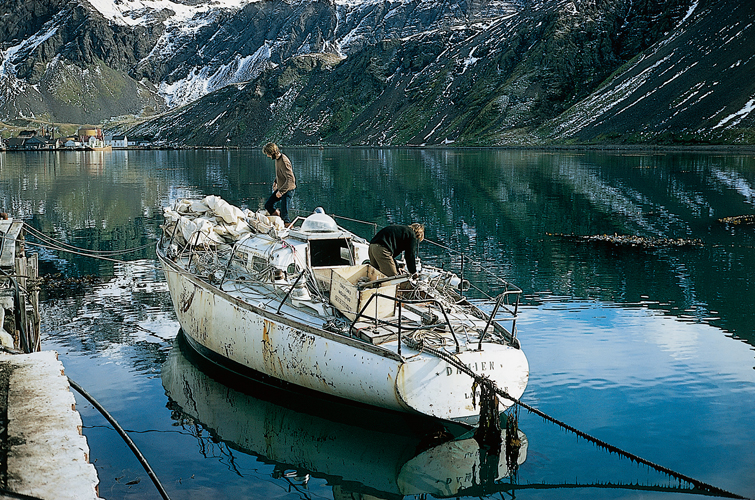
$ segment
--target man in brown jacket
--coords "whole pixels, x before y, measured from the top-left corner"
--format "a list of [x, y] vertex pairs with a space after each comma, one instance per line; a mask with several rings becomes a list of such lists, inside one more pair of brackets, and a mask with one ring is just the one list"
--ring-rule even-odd
[[[275, 143], [269, 142], [263, 148], [263, 153], [275, 161], [276, 178], [273, 184], [273, 192], [265, 204], [265, 208], [270, 215], [279, 215], [287, 226], [290, 222], [288, 214], [288, 205], [293, 195], [296, 185], [295, 178], [289, 158], [280, 152], [279, 148]], [[280, 211], [276, 210], [274, 205], [280, 200]]]

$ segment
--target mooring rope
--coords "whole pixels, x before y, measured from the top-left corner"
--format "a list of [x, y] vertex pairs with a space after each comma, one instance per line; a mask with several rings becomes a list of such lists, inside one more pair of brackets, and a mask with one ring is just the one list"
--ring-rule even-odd
[[[67, 248], [74, 251], [82, 251], [82, 249], [60, 240], [54, 238], [33, 227], [27, 223], [23, 224], [25, 230], [43, 242], [60, 249], [60, 250], [64, 250]], [[93, 255], [99, 255], [108, 256], [119, 255], [137, 252], [153, 246], [155, 243], [150, 243], [137, 247], [119, 250], [106, 251], [102, 250], [93, 250], [91, 249], [85, 250]]]
[[478, 375], [452, 355], [442, 350], [431, 347], [408, 337], [402, 337], [402, 342], [414, 349], [430, 353], [442, 359], [451, 365], [472, 378], [474, 384], [484, 384], [492, 388], [494, 393], [539, 416], [607, 450], [618, 454], [670, 476], [687, 482], [704, 491], [726, 497], [747, 500], [747, 498], [727, 491], [657, 464], [617, 447], [577, 429], [510, 395], [505, 391], [498, 388], [492, 380]]

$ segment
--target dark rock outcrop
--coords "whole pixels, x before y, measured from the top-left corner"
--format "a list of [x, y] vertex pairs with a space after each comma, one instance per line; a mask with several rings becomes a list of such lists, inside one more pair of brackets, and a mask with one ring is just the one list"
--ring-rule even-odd
[[249, 145], [272, 139], [292, 144], [431, 145], [531, 145], [579, 143], [751, 144], [754, 139], [752, 97], [755, 93], [755, 60], [750, 56], [755, 37], [755, 4], [733, 0], [610, 0], [398, 2], [336, 4], [333, 0], [250, 2], [240, 9], [197, 10], [193, 18], [176, 24], [172, 10], [124, 13], [141, 21], [134, 25], [107, 19], [83, 0], [12, 2], [0, 5], [0, 13], [18, 12], [14, 21], [0, 27], [5, 57], [0, 74], [0, 119], [34, 115], [56, 121], [95, 122], [122, 115], [157, 116], [136, 126], [122, 126], [116, 131], [178, 144]]

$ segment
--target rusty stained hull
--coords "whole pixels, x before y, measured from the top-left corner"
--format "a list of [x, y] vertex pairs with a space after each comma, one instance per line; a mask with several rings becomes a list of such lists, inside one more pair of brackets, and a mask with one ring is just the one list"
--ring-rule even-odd
[[163, 260], [163, 266], [178, 319], [185, 334], [205, 348], [229, 360], [268, 376], [312, 390], [358, 402], [389, 409], [403, 411], [412, 411], [398, 396], [395, 382], [401, 367], [401, 358], [390, 351], [339, 335], [316, 329], [239, 300], [187, 274], [181, 272]]
[[[473, 380], [466, 374], [453, 367], [441, 359], [430, 356], [413, 358], [408, 357], [397, 379], [398, 390], [403, 400], [413, 408], [420, 409], [424, 413], [441, 419], [476, 424], [479, 418], [480, 388], [473, 392]], [[527, 387], [529, 372], [528, 362], [522, 350], [513, 347], [490, 343], [484, 344], [482, 351], [469, 350], [456, 354], [456, 359], [477, 373], [490, 379], [510, 396], [519, 399]], [[499, 397], [499, 409], [502, 411], [513, 405], [513, 402]]]
[[[255, 371], [298, 386], [353, 401], [392, 410], [423, 414], [441, 419], [475, 425], [479, 417], [479, 394], [475, 397], [472, 391], [472, 379], [454, 368], [440, 358], [402, 346], [402, 356], [397, 354], [397, 342], [375, 345], [308, 325], [272, 310], [256, 306], [234, 297], [187, 273], [160, 256], [178, 319], [185, 334], [198, 344], [225, 358]], [[526, 358], [521, 350], [496, 344], [485, 344], [483, 351], [463, 351], [455, 357], [480, 374], [487, 376], [512, 396], [518, 398], [526, 387], [529, 371]], [[502, 412], [513, 403], [502, 399], [498, 404]]]

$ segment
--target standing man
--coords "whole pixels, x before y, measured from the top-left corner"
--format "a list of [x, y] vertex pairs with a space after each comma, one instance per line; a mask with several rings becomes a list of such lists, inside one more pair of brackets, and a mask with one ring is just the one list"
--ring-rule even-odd
[[[266, 202], [264, 207], [270, 215], [279, 215], [287, 226], [290, 222], [288, 214], [288, 205], [293, 195], [296, 185], [291, 163], [288, 157], [280, 152], [279, 148], [275, 143], [269, 142], [263, 148], [263, 153], [275, 161], [276, 178], [273, 184], [273, 191], [270, 197]], [[275, 209], [275, 204], [280, 200], [280, 210]]]
[[424, 226], [418, 223], [414, 223], [408, 226], [402, 225], [391, 225], [380, 230], [370, 241], [369, 252], [370, 264], [387, 276], [394, 276], [398, 274], [395, 257], [404, 252], [407, 269], [412, 275], [417, 273], [416, 260], [418, 253], [418, 245], [424, 238]]

